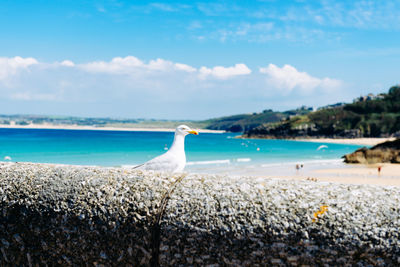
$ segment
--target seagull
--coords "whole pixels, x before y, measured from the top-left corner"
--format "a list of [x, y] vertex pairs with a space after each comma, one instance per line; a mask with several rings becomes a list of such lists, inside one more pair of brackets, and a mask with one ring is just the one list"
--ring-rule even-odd
[[193, 134], [198, 135], [198, 132], [189, 128], [189, 127], [185, 125], [181, 125], [176, 128], [175, 133], [174, 140], [171, 147], [167, 152], [148, 161], [135, 167], [133, 167], [142, 170], [147, 170], [162, 171], [174, 173], [177, 172], [181, 172], [184, 170], [186, 163], [186, 159], [184, 147], [185, 136], [189, 134]]

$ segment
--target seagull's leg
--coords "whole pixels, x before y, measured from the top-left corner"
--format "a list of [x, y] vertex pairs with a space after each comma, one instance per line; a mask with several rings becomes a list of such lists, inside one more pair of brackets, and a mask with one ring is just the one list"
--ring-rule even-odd
[[138, 165], [134, 167], [131, 168], [134, 169], [135, 169], [140, 167], [144, 165], [144, 163], [139, 165]]
[[152, 246], [153, 244], [152, 253], [152, 257], [150, 265], [153, 267], [153, 266], [158, 267], [159, 265], [159, 261], [160, 239], [160, 222], [164, 213], [166, 207], [170, 196], [174, 191], [178, 183], [179, 183], [187, 176], [187, 172], [179, 176], [175, 181], [170, 184], [169, 188], [171, 188], [171, 189], [164, 193], [159, 206], [159, 209], [154, 219], [153, 225], [152, 228]]

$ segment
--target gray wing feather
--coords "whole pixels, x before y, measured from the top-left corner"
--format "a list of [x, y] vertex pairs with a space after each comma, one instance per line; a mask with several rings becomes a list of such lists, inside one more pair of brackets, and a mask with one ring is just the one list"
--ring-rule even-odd
[[174, 171], [178, 166], [178, 164], [174, 158], [169, 156], [169, 155], [164, 154], [162, 155], [157, 157], [143, 164], [139, 165], [133, 168], [136, 168], [144, 170], [167, 171]]

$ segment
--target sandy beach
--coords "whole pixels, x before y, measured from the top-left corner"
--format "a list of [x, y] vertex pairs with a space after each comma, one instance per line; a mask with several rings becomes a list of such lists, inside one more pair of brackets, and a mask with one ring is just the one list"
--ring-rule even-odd
[[[343, 166], [335, 168], [323, 168], [307, 172], [306, 175], [299, 174], [302, 179], [308, 179], [313, 178], [314, 180], [321, 181], [333, 182], [351, 184], [364, 184], [377, 185], [400, 186], [400, 164], [395, 164], [385, 163], [383, 164], [373, 164], [369, 165], [361, 164], [343, 164]], [[383, 142], [396, 140], [393, 138], [358, 138], [356, 139], [304, 139], [299, 141], [328, 143], [345, 144], [353, 144], [369, 146], [373, 146]], [[380, 166], [380, 172], [377, 170]]]
[[[305, 163], [303, 168], [296, 170], [296, 164], [285, 164], [273, 166], [268, 164], [254, 167], [244, 167], [232, 169], [233, 168], [227, 166], [225, 170], [221, 168], [214, 168], [210, 167], [210, 171], [206, 173], [214, 173], [237, 176], [243, 176], [297, 180], [306, 180], [319, 183], [322, 182], [331, 182], [343, 184], [368, 185], [393, 186], [400, 187], [400, 164], [389, 164], [391, 163], [369, 165], [359, 164], [347, 164], [341, 163], [340, 160], [333, 163]], [[382, 167], [380, 173], [378, 171], [378, 166]]]
[[[278, 178], [300, 180], [310, 180], [316, 182], [330, 182], [348, 184], [356, 184], [360, 185], [365, 184], [387, 186], [395, 186], [400, 187], [400, 164], [394, 164], [384, 163], [386, 164], [372, 165], [361, 165], [363, 164], [346, 165], [342, 167], [334, 168], [325, 168], [309, 171], [305, 171], [299, 170], [296, 175], [284, 176], [267, 176], [271, 178], [274, 177]], [[378, 172], [378, 166], [381, 166], [381, 173]]]
[[[364, 184], [379, 185], [400, 186], [400, 164], [392, 164], [387, 163], [383, 164], [365, 165], [360, 164], [348, 165], [344, 168], [328, 169], [330, 168], [324, 169], [316, 170], [311, 174], [315, 174], [312, 177], [316, 178], [319, 181], [326, 181], [342, 183], [353, 184]], [[378, 170], [379, 165], [381, 167], [381, 171], [379, 173]]]
[[395, 139], [397, 138], [392, 137], [390, 138], [359, 138], [349, 139], [351, 138], [343, 139], [324, 138], [320, 138], [300, 139], [293, 139], [296, 141], [311, 142], [324, 143], [345, 144], [353, 144], [358, 145], [373, 146], [383, 142], [396, 140]]

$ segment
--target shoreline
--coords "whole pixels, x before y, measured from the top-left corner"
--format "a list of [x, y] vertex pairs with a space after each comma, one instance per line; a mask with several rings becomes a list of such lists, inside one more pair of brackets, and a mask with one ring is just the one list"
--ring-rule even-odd
[[323, 143], [344, 144], [364, 145], [367, 146], [374, 146], [380, 143], [382, 143], [388, 141], [392, 141], [396, 139], [395, 137], [384, 138], [378, 137], [376, 138], [353, 138], [355, 139], [347, 138], [340, 139], [330, 138], [314, 138], [306, 139], [308, 138], [297, 139], [293, 139], [294, 141], [307, 142]]
[[[262, 177], [293, 180], [312, 181], [318, 183], [334, 183], [339, 184], [360, 185], [391, 186], [400, 187], [400, 164], [396, 164], [384, 163], [385, 164], [364, 165], [362, 164], [346, 165], [342, 167], [337, 167], [327, 166], [323, 168], [305, 172], [303, 173], [301, 169], [296, 175], [284, 176], [276, 176], [272, 175], [264, 176], [259, 176]], [[378, 166], [381, 166], [381, 172], [378, 174]]]
[[307, 142], [320, 143], [343, 144], [359, 145], [368, 146], [374, 146], [378, 144], [383, 142], [396, 140], [396, 138], [394, 137], [370, 137], [372, 138], [367, 137], [357, 138], [274, 138], [248, 137], [239, 136], [235, 138], [244, 139], [267, 140], [285, 140], [290, 141]]
[[[173, 132], [176, 130], [173, 128], [151, 128], [139, 127], [135, 128], [113, 127], [102, 127], [90, 126], [68, 125], [47, 125], [49, 124], [41, 125], [37, 124], [23, 125], [7, 125], [1, 124], [0, 129], [4, 128], [9, 129], [43, 129], [66, 130], [85, 130], [108, 131], [119, 131], [140, 132], [138, 131], [145, 132]], [[226, 133], [222, 130], [217, 130], [201, 129], [193, 128], [201, 133]]]
[[[391, 186], [400, 187], [400, 164], [387, 163], [366, 165], [364, 164], [347, 164], [340, 162], [301, 162], [288, 164], [278, 165], [244, 166], [230, 169], [230, 167], [221, 169], [210, 167], [210, 170], [204, 173], [210, 174], [226, 175], [232, 177], [267, 178], [282, 180], [307, 181], [320, 182], [325, 182], [341, 184], [364, 185]], [[296, 169], [296, 165], [301, 163], [305, 168]], [[381, 167], [381, 171], [378, 173], [378, 167]], [[197, 172], [194, 169], [194, 173], [202, 173], [204, 172]]]

